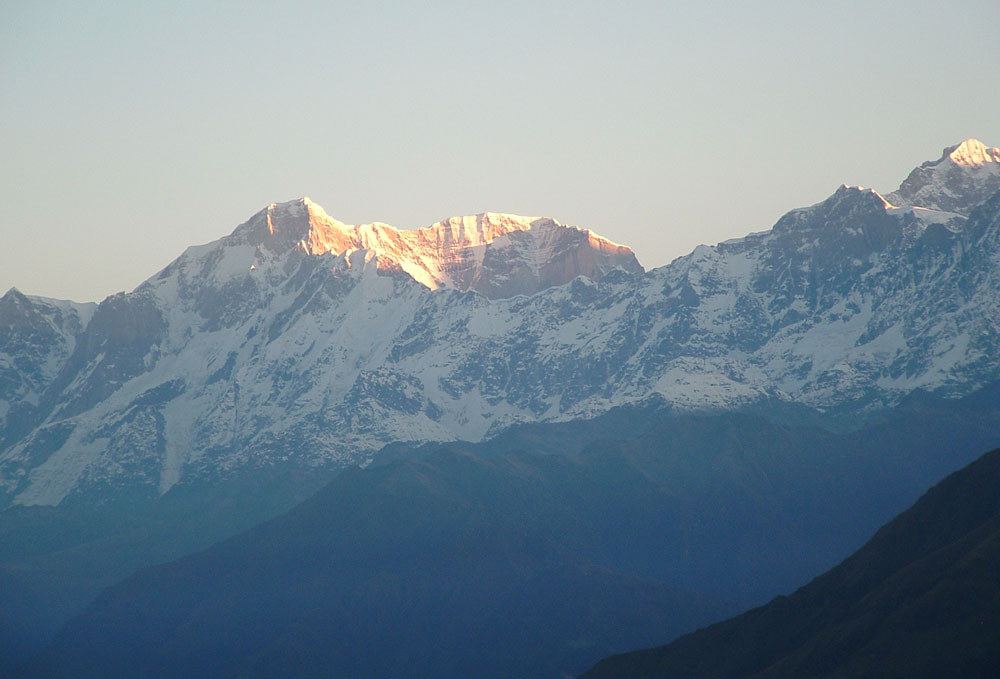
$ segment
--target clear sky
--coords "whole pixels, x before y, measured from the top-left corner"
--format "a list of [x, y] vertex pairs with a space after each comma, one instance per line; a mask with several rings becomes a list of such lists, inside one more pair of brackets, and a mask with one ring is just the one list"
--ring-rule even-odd
[[88, 301], [137, 286], [190, 245], [220, 238], [267, 204], [308, 195], [332, 216], [349, 223], [383, 221], [401, 228], [424, 226], [447, 216], [492, 211], [551, 216], [632, 246], [646, 268], [662, 265], [696, 246], [768, 228], [786, 210], [822, 200], [843, 182], [891, 191], [912, 167], [969, 136], [1000, 146], [1000, 3], [995, 0], [879, 2], [630, 2], [441, 2], [53, 2], [6, 0], [0, 4], [0, 292], [14, 285], [26, 293]]

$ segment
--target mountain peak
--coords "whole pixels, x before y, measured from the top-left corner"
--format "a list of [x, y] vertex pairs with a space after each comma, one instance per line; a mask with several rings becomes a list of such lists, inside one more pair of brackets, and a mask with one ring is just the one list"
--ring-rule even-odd
[[901, 184], [898, 190], [885, 196], [893, 205], [921, 207], [967, 215], [972, 207], [986, 199], [1000, 189], [1000, 149], [988, 146], [977, 139], [969, 138], [959, 144], [945, 148], [940, 159], [925, 162], [913, 170]]
[[617, 266], [635, 274], [643, 270], [631, 249], [601, 237], [588, 230], [562, 224], [553, 219], [491, 212], [449, 218], [424, 228], [401, 230], [379, 222], [350, 226], [331, 217], [307, 196], [296, 200], [271, 204], [256, 214], [222, 241], [222, 245], [248, 245], [277, 255], [297, 251], [308, 255], [343, 254], [363, 249], [375, 255], [376, 266], [382, 271], [401, 271], [431, 289], [448, 287], [462, 291], [475, 290], [491, 298], [500, 298], [537, 292], [545, 288], [566, 283], [581, 274], [595, 281]]
[[309, 254], [323, 254], [330, 251], [343, 252], [353, 245], [351, 228], [327, 215], [323, 208], [304, 196], [295, 200], [277, 203], [272, 203], [235, 229], [231, 235], [222, 240], [222, 244], [244, 244], [279, 253], [299, 248]]
[[981, 167], [989, 163], [1000, 164], [1000, 148], [988, 146], [976, 138], [969, 138], [957, 145], [943, 149], [943, 155], [956, 165], [971, 167]]
[[824, 202], [837, 202], [846, 199], [862, 200], [882, 208], [889, 208], [894, 206], [885, 197], [873, 188], [857, 185], [841, 184], [834, 193]]

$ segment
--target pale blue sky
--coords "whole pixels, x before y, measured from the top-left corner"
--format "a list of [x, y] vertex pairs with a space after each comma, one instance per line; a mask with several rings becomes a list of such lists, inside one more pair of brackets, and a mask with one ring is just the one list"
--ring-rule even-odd
[[619, 4], [591, 2], [260, 3], [234, 2], [106, 3], [5, 1], [0, 6], [0, 195], [4, 208], [0, 253], [0, 293], [13, 285], [30, 294], [96, 301], [115, 291], [131, 289], [190, 245], [215, 240], [270, 202], [308, 195], [339, 220], [356, 223], [379, 220], [407, 229], [447, 217], [490, 210], [552, 216], [630, 245], [648, 269], [703, 244], [769, 228], [785, 210], [822, 200], [843, 182], [892, 191], [915, 164], [939, 156], [942, 148], [970, 136], [1000, 146], [1000, 4], [994, 0], [955, 2], [635, 2], [625, 11]]

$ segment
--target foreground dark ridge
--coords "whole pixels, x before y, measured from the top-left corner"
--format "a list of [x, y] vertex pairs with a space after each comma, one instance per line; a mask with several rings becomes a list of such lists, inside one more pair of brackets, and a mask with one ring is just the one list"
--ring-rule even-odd
[[782, 677], [986, 677], [995, 678], [1000, 667], [1000, 450], [994, 450], [931, 489], [911, 508], [885, 526], [864, 547], [838, 566], [788, 597], [778, 597], [765, 606], [683, 637], [668, 646], [607, 658], [584, 675], [584, 679], [720, 678], [775, 679]]

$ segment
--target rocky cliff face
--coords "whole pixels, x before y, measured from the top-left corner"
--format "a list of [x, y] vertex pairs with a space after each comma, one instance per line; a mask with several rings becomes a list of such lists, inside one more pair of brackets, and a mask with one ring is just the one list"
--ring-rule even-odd
[[[388, 441], [479, 440], [517, 422], [587, 418], [621, 405], [657, 398], [681, 410], [736, 408], [768, 398], [851, 414], [890, 404], [918, 388], [958, 397], [1000, 377], [1000, 194], [960, 211], [897, 204], [870, 190], [842, 186], [827, 201], [788, 213], [770, 231], [696, 250], [662, 268], [643, 273], [629, 249], [551, 220], [489, 214], [453, 219], [410, 233], [382, 225], [347, 226], [333, 220], [308, 200], [269, 206], [220, 241], [192, 248], [132, 293], [108, 298], [95, 311], [42, 300], [30, 301], [30, 309], [65, 309], [63, 328], [29, 343], [4, 343], [1, 365], [42, 365], [3, 393], [2, 413], [18, 411], [17, 424], [5, 423], [0, 479], [7, 502], [53, 504], [72, 493], [140, 487], [161, 493], [180, 480], [224, 475], [248, 467], [279, 465], [334, 466], [363, 461]], [[976, 191], [1000, 190], [1000, 174], [990, 185], [977, 165], [953, 165], [975, 179]], [[11, 291], [0, 308], [25, 304]], [[8, 336], [19, 331], [13, 322], [2, 327]]]

